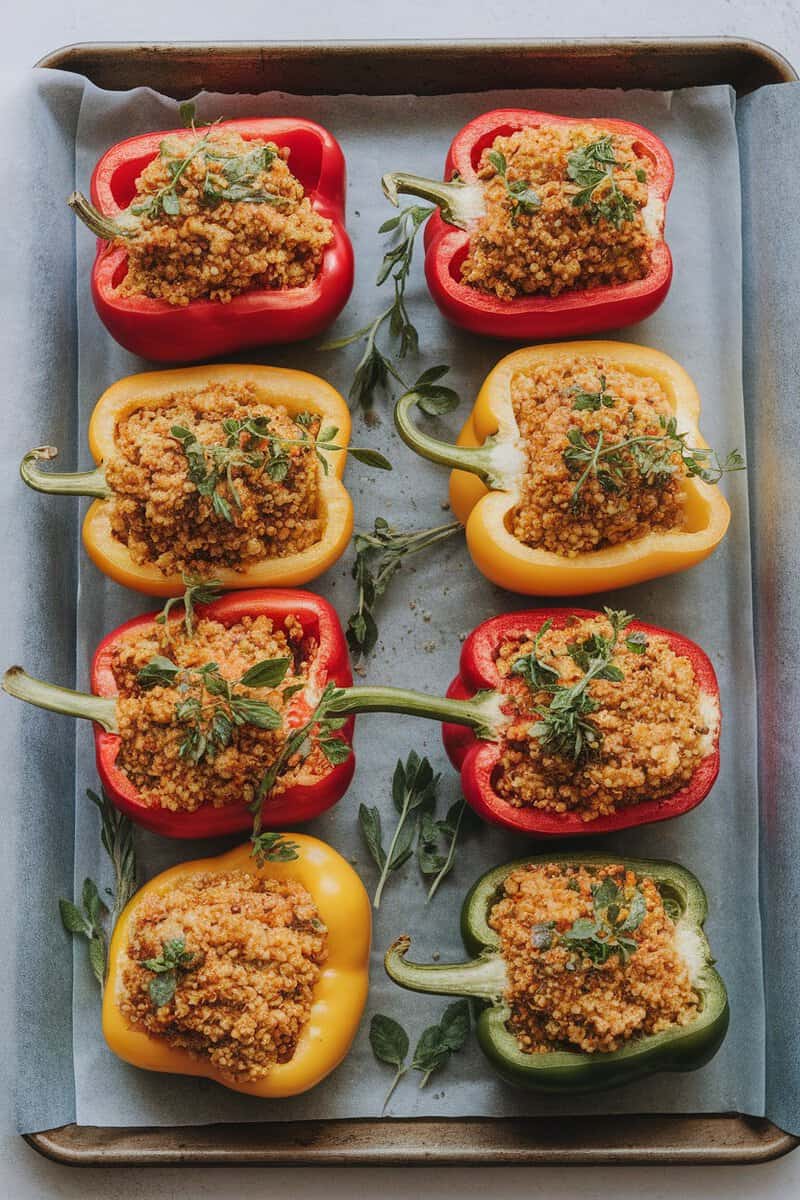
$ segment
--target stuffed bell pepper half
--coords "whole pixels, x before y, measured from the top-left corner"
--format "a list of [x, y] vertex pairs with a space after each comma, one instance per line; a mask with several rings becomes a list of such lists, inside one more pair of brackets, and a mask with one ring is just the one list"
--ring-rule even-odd
[[113, 338], [129, 351], [156, 362], [193, 362], [268, 343], [289, 343], [314, 336], [330, 325], [345, 305], [353, 285], [353, 251], [344, 226], [345, 161], [339, 144], [325, 128], [301, 118], [247, 118], [132, 137], [111, 147], [98, 162], [91, 180], [91, 200], [75, 192], [69, 202], [76, 214], [99, 239], [90, 284], [96, 311]]
[[725, 1037], [729, 1016], [726, 988], [715, 968], [703, 929], [707, 913], [706, 897], [695, 875], [671, 862], [616, 858], [592, 853], [533, 857], [500, 866], [481, 876], [467, 896], [462, 909], [461, 931], [470, 960], [460, 963], [421, 964], [407, 960], [410, 938], [398, 937], [385, 956], [387, 974], [400, 986], [420, 992], [472, 997], [483, 1006], [476, 1026], [479, 1043], [490, 1064], [505, 1081], [520, 1088], [563, 1093], [597, 1090], [622, 1084], [655, 1072], [695, 1070], [711, 1060]]
[[744, 468], [742, 456], [735, 450], [722, 459], [708, 447], [698, 428], [701, 401], [690, 377], [675, 361], [659, 351], [633, 344], [587, 341], [526, 347], [503, 358], [487, 377], [455, 446], [438, 440], [416, 427], [412, 415], [418, 398], [412, 390], [401, 397], [395, 406], [395, 425], [406, 444], [429, 460], [452, 468], [449, 499], [455, 515], [465, 525], [468, 549], [480, 572], [509, 591], [545, 596], [579, 595], [616, 589], [686, 569], [708, 557], [721, 541], [730, 521], [730, 508], [716, 484], [724, 474]]
[[340, 394], [321, 378], [301, 371], [264, 366], [222, 364], [126, 376], [109, 387], [95, 406], [88, 431], [90, 449], [98, 466], [87, 472], [57, 473], [41, 467], [58, 453], [53, 446], [38, 447], [24, 456], [20, 469], [24, 482], [41, 493], [94, 496], [83, 525], [83, 545], [98, 568], [121, 585], [155, 596], [180, 596], [188, 577], [212, 578], [225, 588], [293, 586], [316, 578], [336, 561], [348, 545], [353, 525], [352, 501], [342, 482], [348, 452], [371, 467], [390, 470], [390, 463], [375, 451], [349, 447], [350, 413]]
[[669, 291], [673, 264], [664, 236], [665, 212], [674, 177], [672, 158], [662, 140], [641, 126], [617, 119], [571, 118], [522, 109], [499, 109], [483, 114], [470, 122], [455, 136], [446, 159], [444, 182], [404, 172], [390, 172], [382, 178], [386, 195], [397, 205], [400, 193], [421, 197], [437, 206], [426, 227], [426, 274], [431, 296], [447, 318], [473, 333], [499, 338], [540, 340], [595, 333], [639, 322], [656, 310]]
[[274, 842], [269, 857], [257, 864], [246, 845], [216, 857], [178, 864], [148, 881], [131, 899], [118, 920], [110, 945], [103, 999], [102, 1030], [112, 1052], [144, 1070], [205, 1077], [236, 1091], [263, 1098], [282, 1098], [304, 1092], [325, 1078], [344, 1058], [355, 1035], [367, 997], [371, 923], [369, 899], [355, 871], [333, 848], [316, 839], [294, 832]]

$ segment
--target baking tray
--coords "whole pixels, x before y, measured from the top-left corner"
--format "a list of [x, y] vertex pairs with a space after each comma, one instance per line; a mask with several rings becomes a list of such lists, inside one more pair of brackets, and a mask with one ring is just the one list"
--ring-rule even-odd
[[[435, 94], [503, 88], [640, 87], [659, 90], [727, 83], [741, 96], [764, 85], [797, 80], [797, 74], [787, 60], [771, 48], [749, 39], [666, 39], [418, 42], [242, 43], [84, 43], [61, 48], [46, 55], [35, 65], [81, 73], [101, 87], [120, 91], [145, 84], [166, 95], [182, 97], [202, 89], [225, 92], [358, 93], [370, 95]], [[25, 1136], [30, 1145], [48, 1158], [71, 1165], [304, 1165], [695, 1164], [756, 1163], [778, 1158], [800, 1142], [767, 1120], [722, 1113], [709, 1115], [659, 1115], [577, 1117], [477, 1119], [349, 1120], [125, 1129], [69, 1125]]]

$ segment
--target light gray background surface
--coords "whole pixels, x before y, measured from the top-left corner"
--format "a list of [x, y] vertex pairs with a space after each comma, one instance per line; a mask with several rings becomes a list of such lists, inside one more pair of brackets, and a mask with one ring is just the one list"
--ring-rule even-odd
[[[19, 9], [6, 25], [0, 56], [2, 66], [20, 66], [58, 45], [77, 40], [231, 39], [425, 37], [516, 37], [734, 34], [760, 38], [800, 63], [800, 11], [791, 0], [778, 5], [767, 0], [697, 2], [678, 0], [668, 7], [610, 0], [601, 7], [575, 0], [567, 12], [555, 6], [512, 0], [471, 11], [463, 0], [442, 0], [434, 7], [424, 0], [409, 0], [392, 5], [364, 0], [345, 0], [321, 12], [315, 0], [295, 0], [290, 9], [251, 0], [240, 0], [223, 14], [208, 0], [198, 0], [189, 8], [168, 1], [156, 6], [114, 6], [95, 0], [42, 0], [35, 8]], [[354, 1188], [391, 1197], [412, 1191], [431, 1196], [469, 1196], [487, 1188], [499, 1196], [651, 1196], [656, 1200], [679, 1191], [686, 1197], [781, 1197], [795, 1195], [800, 1187], [800, 1157], [796, 1154], [778, 1163], [755, 1168], [658, 1171], [601, 1169], [572, 1171], [516, 1169], [480, 1172], [452, 1170], [374, 1171], [301, 1169], [287, 1172], [241, 1171], [69, 1171], [41, 1161], [17, 1139], [9, 1135], [2, 1145], [0, 1197], [200, 1197], [257, 1196], [277, 1186], [303, 1196], [349, 1196]], [[0, 894], [5, 911], [14, 898]], [[6, 1102], [7, 1086], [1, 1086], [0, 1105]], [[10, 1118], [2, 1123], [3, 1133], [11, 1127]]]

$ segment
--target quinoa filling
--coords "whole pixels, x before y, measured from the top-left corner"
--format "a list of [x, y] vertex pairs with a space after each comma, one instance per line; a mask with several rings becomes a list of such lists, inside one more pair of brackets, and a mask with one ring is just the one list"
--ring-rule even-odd
[[654, 238], [647, 228], [644, 211], [648, 203], [647, 176], [653, 164], [639, 153], [634, 138], [589, 126], [545, 125], [498, 137], [482, 153], [477, 176], [484, 184], [486, 211], [470, 237], [468, 254], [460, 270], [463, 283], [507, 300], [534, 295], [558, 296], [561, 292], [621, 284], [644, 278], [650, 271]]
[[299, 881], [255, 877], [241, 870], [191, 876], [177, 882], [169, 891], [146, 898], [138, 908], [126, 953], [119, 1009], [131, 1024], [177, 1048], [183, 1049], [238, 1080], [254, 1082], [267, 1076], [275, 1065], [291, 1061], [310, 1016], [314, 989], [328, 953], [328, 934], [311, 895]]
[[[505, 640], [495, 664], [515, 707], [493, 783], [497, 794], [514, 806], [556, 813], [574, 812], [587, 822], [648, 800], [671, 796], [687, 784], [710, 749], [717, 715], [707, 712], [690, 659], [675, 653], [665, 638], [626, 633], [623, 626], [607, 657], [609, 666], [587, 683], [563, 726], [557, 706], [569, 689], [585, 680], [587, 663], [597, 654], [600, 638], [608, 648], [615, 637], [609, 618], [574, 619], [562, 629], [544, 628], [536, 635]], [[566, 727], [571, 736], [559, 737]]]
[[[287, 617], [281, 627], [262, 614], [227, 626], [210, 618], [199, 619], [190, 638], [180, 622], [135, 629], [122, 637], [114, 650], [111, 666], [118, 690], [117, 711], [120, 739], [117, 764], [136, 788], [142, 803], [175, 811], [193, 811], [207, 803], [216, 807], [254, 802], [260, 782], [283, 749], [287, 738], [284, 719], [294, 694], [307, 684], [316, 646], [295, 618]], [[294, 783], [322, 778], [331, 769], [315, 738], [290, 758], [269, 793], [275, 797]], [[250, 669], [266, 660], [282, 660], [286, 669], [278, 686], [244, 686], [239, 682]], [[221, 695], [225, 682], [231, 686], [230, 697]], [[162, 665], [154, 677], [153, 661]], [[245, 718], [237, 724], [235, 713]]]
[[302, 186], [288, 168], [289, 150], [256, 138], [250, 139], [212, 127], [202, 134], [195, 130], [163, 139], [159, 153], [136, 179], [136, 194], [129, 209], [131, 235], [116, 239], [128, 254], [128, 270], [118, 290], [125, 296], [142, 295], [176, 306], [186, 306], [193, 300], [208, 299], [226, 303], [243, 291], [305, 288], [319, 272], [325, 247], [334, 239], [332, 221], [316, 213]]
[[522, 1052], [534, 1054], [557, 1050], [606, 1053], [621, 1049], [629, 1040], [691, 1023], [698, 1016], [701, 1000], [692, 986], [689, 970], [676, 945], [676, 927], [654, 882], [616, 865], [597, 868], [556, 864], [530, 865], [512, 870], [489, 914], [489, 926], [498, 933], [508, 976], [506, 998], [511, 1014], [508, 1026]]
[[123, 418], [115, 428], [115, 453], [105, 465], [106, 479], [114, 494], [109, 503], [112, 534], [125, 546], [136, 564], [154, 566], [165, 575], [184, 571], [205, 574], [220, 566], [242, 571], [255, 562], [302, 552], [320, 541], [323, 531], [319, 499], [319, 466], [313, 443], [320, 424], [316, 414], [290, 415], [284, 406], [263, 403], [252, 384], [211, 384], [201, 390], [172, 393], [156, 407], [142, 406]]
[[564, 357], [517, 372], [511, 383], [511, 403], [528, 462], [520, 486], [520, 499], [510, 515], [510, 532], [527, 546], [569, 557], [634, 540], [650, 532], [680, 529], [684, 524], [684, 483], [687, 473], [683, 462], [681, 439], [670, 428], [672, 413], [666, 393], [656, 379], [629, 371], [598, 357]]

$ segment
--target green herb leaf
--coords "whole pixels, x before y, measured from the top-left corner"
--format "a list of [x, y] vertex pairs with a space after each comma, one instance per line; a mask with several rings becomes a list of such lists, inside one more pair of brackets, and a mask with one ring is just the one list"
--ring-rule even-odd
[[527, 180], [518, 179], [510, 181], [507, 175], [508, 166], [506, 158], [502, 153], [492, 150], [487, 153], [487, 158], [504, 185], [507, 198], [510, 204], [510, 224], [516, 227], [520, 214], [530, 215], [541, 207], [541, 200], [539, 196]]
[[427, 895], [427, 902], [433, 898], [442, 882], [453, 869], [458, 841], [460, 833], [479, 828], [480, 820], [462, 797], [451, 805], [443, 820], [435, 820], [432, 814], [426, 811], [421, 814], [417, 852], [420, 869], [424, 875], [433, 876]]
[[620, 190], [614, 175], [614, 167], [625, 166], [616, 159], [611, 136], [607, 135], [570, 153], [567, 159], [567, 176], [578, 185], [579, 191], [573, 196], [572, 206], [586, 209], [591, 222], [596, 223], [602, 218], [618, 229], [625, 223], [634, 220], [638, 209], [633, 200]]
[[393, 529], [384, 518], [376, 518], [373, 533], [357, 532], [353, 540], [356, 553], [352, 574], [358, 588], [358, 605], [347, 621], [347, 638], [350, 648], [362, 660], [370, 654], [377, 643], [379, 631], [374, 612], [378, 599], [385, 593], [404, 560], [464, 529], [459, 522], [409, 533]]
[[295, 861], [299, 859], [299, 844], [287, 838], [281, 833], [263, 831], [250, 838], [253, 845], [252, 855], [260, 869], [266, 862], [280, 862]]
[[180, 673], [180, 668], [171, 660], [165, 657], [156, 655], [148, 663], [137, 672], [137, 681], [140, 686], [146, 689], [157, 686], [172, 687]]
[[409, 1048], [409, 1038], [402, 1026], [392, 1018], [381, 1014], [374, 1014], [371, 1021], [369, 1033], [370, 1044], [376, 1059], [396, 1068], [395, 1073], [383, 1102], [382, 1111], [383, 1113], [399, 1081], [407, 1071], [406, 1060]]
[[451, 1054], [462, 1048], [468, 1036], [470, 1028], [470, 1013], [469, 1004], [466, 999], [461, 999], [448, 1006], [439, 1023], [424, 1030], [414, 1051], [411, 1066], [423, 1075], [419, 1087], [424, 1088], [434, 1072], [444, 1066]]
[[193, 101], [185, 101], [180, 104], [179, 109], [181, 122], [184, 128], [192, 128], [195, 123], [196, 107]]
[[292, 660], [286, 656], [285, 658], [269, 659], [262, 660], [246, 671], [239, 681], [242, 686], [253, 688], [264, 688], [273, 689], [278, 687], [285, 677]]
[[[132, 826], [127, 817], [117, 811], [104, 792], [102, 799], [90, 790], [86, 795], [99, 809], [101, 816], [101, 840], [114, 868], [115, 887], [107, 893], [112, 897], [111, 926], [112, 930], [121, 911], [135, 890], [136, 862], [132, 839]], [[102, 990], [106, 971], [106, 936], [104, 921], [110, 910], [101, 896], [96, 883], [88, 877], [82, 887], [80, 907], [64, 897], [59, 900], [59, 910], [62, 924], [66, 931], [87, 940], [90, 967]]]
[[184, 627], [188, 637], [192, 638], [194, 634], [195, 604], [208, 604], [218, 599], [222, 589], [221, 581], [215, 578], [207, 579], [191, 574], [181, 573], [185, 589], [183, 597], [170, 597], [166, 602], [161, 612], [155, 619], [157, 623], [164, 625], [167, 640], [171, 641], [169, 629], [169, 619], [173, 606], [182, 603], [184, 607]]
[[382, 870], [386, 862], [386, 855], [382, 845], [382, 833], [380, 811], [375, 807], [368, 807], [362, 803], [359, 807], [358, 818], [360, 828], [374, 862]]

